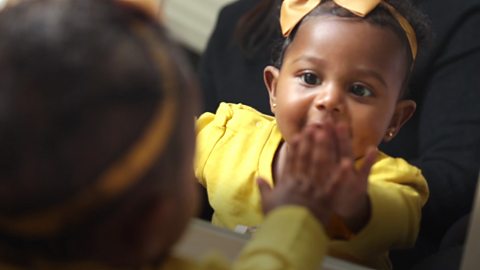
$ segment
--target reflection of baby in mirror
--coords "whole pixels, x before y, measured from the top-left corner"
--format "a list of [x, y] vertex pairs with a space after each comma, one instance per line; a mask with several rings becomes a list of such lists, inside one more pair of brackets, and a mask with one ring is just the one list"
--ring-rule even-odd
[[276, 64], [265, 68], [264, 75], [274, 118], [261, 114], [248, 106], [222, 103], [215, 114], [205, 113], [198, 119], [197, 126], [198, 155], [196, 162], [196, 176], [207, 189], [210, 203], [214, 210], [212, 223], [232, 229], [240, 225], [243, 231], [260, 224], [263, 218], [259, 196], [284, 177], [301, 181], [313, 178], [322, 191], [317, 195], [332, 211], [328, 232], [333, 241], [330, 248], [331, 253], [378, 268], [389, 268], [388, 252], [391, 247], [407, 247], [413, 244], [418, 233], [422, 207], [428, 196], [427, 184], [419, 169], [400, 159], [392, 158], [377, 150], [378, 143], [390, 141], [415, 111], [415, 102], [405, 99], [410, 71], [416, 59], [418, 43], [423, 39], [416, 33], [423, 33], [424, 17], [406, 1], [375, 1], [369, 6], [357, 6], [345, 1], [283, 1], [280, 21], [285, 38]]

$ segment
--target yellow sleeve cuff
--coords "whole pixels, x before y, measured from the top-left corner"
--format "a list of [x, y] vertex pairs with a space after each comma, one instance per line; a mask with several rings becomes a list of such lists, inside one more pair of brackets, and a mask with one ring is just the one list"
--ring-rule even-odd
[[307, 209], [297, 206], [286, 206], [277, 209], [271, 212], [254, 235], [253, 238], [242, 252], [236, 265], [240, 264], [246, 269], [314, 269], [319, 266], [325, 255], [327, 248], [328, 238], [325, 233], [323, 227]]

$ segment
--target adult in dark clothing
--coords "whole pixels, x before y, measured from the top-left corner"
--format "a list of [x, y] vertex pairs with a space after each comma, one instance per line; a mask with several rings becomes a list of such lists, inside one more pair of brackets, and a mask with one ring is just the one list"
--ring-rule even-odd
[[[213, 33], [209, 40], [207, 47], [200, 61], [200, 79], [205, 98], [204, 102], [206, 111], [215, 112], [220, 102], [244, 103], [266, 114], [271, 114], [268, 94], [263, 79], [263, 70], [272, 60], [272, 49], [282, 38], [280, 31], [278, 19], [278, 9], [281, 1], [273, 0], [240, 0], [227, 5], [221, 10]], [[259, 10], [252, 13], [252, 8], [256, 7], [256, 3]], [[257, 19], [256, 12], [262, 13]], [[240, 23], [237, 31], [237, 23]]]
[[[431, 18], [434, 37], [426, 53], [418, 57], [411, 81], [412, 98], [417, 102], [417, 110], [413, 117], [391, 143], [382, 146], [382, 150], [391, 155], [406, 158], [421, 169], [429, 184], [431, 196], [423, 211], [422, 225], [416, 250], [407, 254], [395, 254], [398, 269], [410, 267], [411, 261], [416, 261], [435, 251], [448, 228], [457, 220], [469, 212], [471, 208], [480, 162], [480, 92], [480, 0], [418, 0], [414, 2]], [[224, 7], [221, 11], [215, 28], [200, 63], [200, 77], [205, 97], [206, 110], [214, 112], [220, 102], [244, 103], [257, 109], [262, 112], [271, 114], [267, 94], [263, 81], [263, 68], [271, 63], [273, 46], [281, 37], [278, 24], [278, 8], [281, 2], [277, 0], [240, 0]]]

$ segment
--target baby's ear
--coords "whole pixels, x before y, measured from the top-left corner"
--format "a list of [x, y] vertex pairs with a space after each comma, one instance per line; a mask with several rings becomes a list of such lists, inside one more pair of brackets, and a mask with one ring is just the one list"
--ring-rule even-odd
[[276, 102], [276, 90], [278, 79], [279, 73], [279, 69], [273, 66], [267, 66], [264, 70], [264, 82], [268, 91], [269, 95], [269, 100], [272, 113], [275, 114]]
[[412, 116], [416, 109], [416, 103], [412, 100], [402, 100], [396, 103], [396, 107], [388, 128], [387, 127], [386, 133], [384, 137], [384, 141], [387, 142], [391, 141], [398, 133], [401, 128]]

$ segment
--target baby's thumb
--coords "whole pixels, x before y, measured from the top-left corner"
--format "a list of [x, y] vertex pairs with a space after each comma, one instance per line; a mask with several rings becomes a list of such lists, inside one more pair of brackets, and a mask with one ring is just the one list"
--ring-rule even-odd
[[264, 178], [258, 177], [257, 179], [257, 183], [260, 193], [261, 197], [263, 198], [269, 194], [271, 190], [271, 188], [269, 184]]
[[364, 158], [364, 162], [360, 170], [361, 175], [365, 178], [368, 178], [371, 168], [375, 162], [378, 154], [377, 148], [372, 146], [371, 146], [369, 147], [368, 147]]

